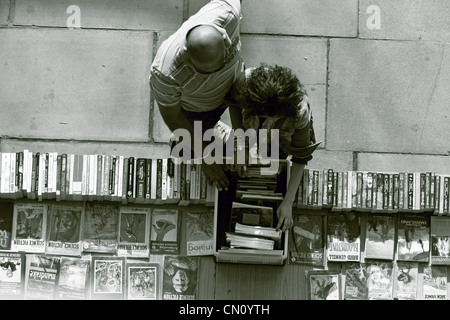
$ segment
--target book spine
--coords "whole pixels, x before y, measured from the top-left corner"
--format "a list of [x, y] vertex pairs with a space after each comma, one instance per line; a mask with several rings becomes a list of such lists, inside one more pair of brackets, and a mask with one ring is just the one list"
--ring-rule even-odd
[[378, 172], [377, 175], [377, 206], [376, 204], [377, 211], [383, 211], [384, 209], [384, 173], [380, 172]]
[[187, 161], [186, 162], [186, 171], [185, 178], [186, 182], [185, 186], [186, 194], [186, 198], [187, 204], [190, 202], [191, 198], [190, 192], [191, 184], [191, 161], [189, 160]]
[[321, 209], [323, 206], [323, 170], [318, 170], [318, 179], [317, 183], [318, 197], [318, 205], [317, 209]]
[[399, 174], [395, 173], [397, 174], [393, 174], [393, 208], [394, 212], [398, 212], [399, 206]]
[[408, 176], [408, 205], [407, 209], [409, 210], [413, 210], [414, 204], [414, 173], [410, 173], [409, 171]]
[[368, 183], [368, 172], [362, 172], [362, 179], [361, 198], [361, 207], [362, 211], [366, 211], [367, 207], [367, 201]]
[[136, 195], [136, 201], [139, 202], [143, 202], [145, 198], [145, 192], [146, 188], [145, 185], [146, 179], [145, 175], [146, 169], [146, 160], [143, 158], [139, 158], [137, 159], [136, 178], [136, 190], [137, 188]]
[[308, 172], [308, 186], [307, 203], [307, 207], [310, 208], [312, 207], [313, 203], [313, 182], [314, 184], [313, 177], [313, 169], [309, 169]]
[[319, 170], [313, 170], [313, 196], [312, 203], [313, 207], [317, 208], [319, 205], [319, 191], [320, 187], [319, 184]]
[[62, 155], [58, 154], [57, 157], [57, 172], [56, 191], [56, 201], [60, 201], [61, 199], [61, 184], [62, 166]]
[[146, 200], [150, 200], [151, 196], [151, 175], [152, 159], [150, 158], [146, 158], [148, 159], [145, 159], [145, 198]]
[[133, 195], [134, 174], [134, 157], [129, 157], [128, 160], [128, 169], [127, 188], [127, 199], [130, 200], [132, 199]]
[[99, 154], [96, 155], [97, 159], [97, 166], [96, 171], [97, 171], [96, 175], [97, 179], [96, 186], [96, 195], [95, 199], [100, 201], [103, 200], [102, 191], [102, 183], [103, 163], [103, 156]]
[[383, 211], [385, 211], [387, 212], [389, 208], [389, 196], [390, 184], [389, 173], [384, 173], [383, 190]]
[[128, 174], [129, 166], [129, 159], [128, 157], [124, 157], [123, 163], [123, 167], [122, 190], [122, 203], [124, 204], [128, 203], [128, 197], [127, 193], [128, 189], [128, 180], [129, 172]]
[[404, 188], [405, 174], [404, 172], [400, 172], [398, 175], [399, 182], [398, 189], [399, 187], [398, 198], [398, 210], [403, 210], [404, 206], [404, 196], [405, 190]]
[[183, 160], [180, 165], [180, 202], [181, 200], [183, 205], [186, 200], [186, 164]]
[[436, 215], [440, 215], [441, 205], [441, 182], [441, 176], [438, 174], [436, 174], [435, 177], [435, 206], [433, 214]]
[[356, 183], [357, 187], [356, 203], [356, 207], [357, 209], [361, 209], [362, 207], [362, 203], [363, 185], [363, 172], [359, 171], [357, 171], [356, 174], [356, 179], [357, 179]]
[[117, 189], [117, 201], [120, 202], [122, 201], [123, 197], [123, 189], [124, 169], [124, 156], [120, 155], [119, 157], [118, 155], [118, 170]]
[[450, 178], [449, 176], [445, 176], [444, 178], [443, 195], [443, 215], [446, 215], [446, 217], [449, 213], [449, 203], [450, 193], [449, 195], [450, 190], [449, 188]]
[[377, 208], [377, 194], [378, 188], [377, 184], [378, 180], [378, 173], [374, 172], [372, 174], [372, 205], [371, 203], [372, 212], [375, 212]]
[[368, 172], [367, 175], [367, 183], [366, 208], [370, 211], [372, 208], [373, 187], [373, 174], [372, 172]]
[[332, 206], [338, 208], [338, 200], [339, 186], [339, 182], [338, 171], [333, 171], [333, 198], [332, 196], [333, 201]]
[[162, 158], [161, 161], [161, 201], [163, 201], [163, 202], [167, 200], [167, 158]]
[[426, 172], [425, 175], [425, 198], [424, 209], [425, 211], [429, 211], [431, 202], [430, 200], [431, 188], [431, 172]]
[[61, 174], [60, 178], [61, 182], [60, 181], [61, 187], [61, 200], [66, 200], [66, 183], [67, 165], [67, 155], [68, 154], [64, 153], [62, 154], [61, 155]]
[[333, 169], [328, 169], [327, 174], [327, 205], [328, 207], [332, 207], [333, 203], [333, 177], [334, 179]]
[[422, 211], [424, 211], [426, 206], [426, 173], [421, 172], [420, 175], [420, 208], [418, 208]]
[[389, 212], [393, 212], [393, 208], [394, 208], [393, 204], [394, 200], [394, 177], [392, 173], [391, 173], [387, 176], [389, 177], [389, 181], [388, 198], [388, 210]]
[[153, 202], [156, 200], [157, 196], [157, 159], [153, 159], [152, 162], [151, 184], [151, 198]]
[[435, 193], [436, 176], [434, 172], [431, 172], [430, 175], [430, 200], [429, 211], [434, 212], [435, 210], [435, 199], [436, 191]]

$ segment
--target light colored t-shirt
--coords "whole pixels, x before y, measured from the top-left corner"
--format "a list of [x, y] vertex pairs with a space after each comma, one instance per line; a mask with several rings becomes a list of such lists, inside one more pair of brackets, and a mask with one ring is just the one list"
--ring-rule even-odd
[[[232, 88], [236, 80], [244, 76], [244, 66], [240, 52], [241, 47], [240, 36], [241, 5], [239, 0], [213, 0], [200, 9], [197, 13], [189, 18], [178, 30], [162, 43], [151, 66], [150, 81], [151, 95], [160, 106], [173, 107], [179, 106], [186, 111], [201, 112], [213, 110], [219, 107], [224, 103], [226, 95]], [[211, 25], [225, 35], [226, 57], [226, 64], [222, 69], [214, 73], [204, 74], [197, 72], [189, 62], [185, 49], [186, 35], [193, 27], [204, 24]]]

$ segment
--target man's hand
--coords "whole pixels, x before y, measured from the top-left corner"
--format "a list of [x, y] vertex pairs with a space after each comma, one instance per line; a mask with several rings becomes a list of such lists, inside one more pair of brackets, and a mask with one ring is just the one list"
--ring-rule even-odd
[[208, 164], [204, 162], [206, 161], [202, 161], [202, 170], [205, 174], [208, 179], [217, 187], [219, 191], [226, 190], [228, 190], [229, 182], [226, 176], [222, 165], [216, 163]]
[[290, 229], [293, 225], [292, 210], [292, 203], [287, 200], [284, 199], [279, 206], [277, 210], [278, 223], [276, 227], [277, 229], [281, 229], [283, 232]]

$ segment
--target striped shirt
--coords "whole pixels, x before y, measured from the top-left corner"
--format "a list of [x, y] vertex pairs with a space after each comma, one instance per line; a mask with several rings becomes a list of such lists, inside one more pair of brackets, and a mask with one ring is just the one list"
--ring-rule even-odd
[[[244, 77], [244, 67], [240, 52], [240, 22], [241, 18], [240, 11], [241, 7], [240, 0], [213, 0], [200, 9], [197, 13], [189, 18], [178, 30], [162, 43], [151, 66], [150, 85], [152, 96], [160, 106], [173, 107], [179, 106], [185, 110], [195, 112], [203, 112], [213, 110], [223, 105], [226, 95], [233, 87], [236, 80]], [[198, 73], [189, 61], [185, 48], [186, 36], [189, 30], [196, 26], [205, 24], [213, 26], [225, 36], [226, 58], [226, 64], [221, 70], [207, 74]]]

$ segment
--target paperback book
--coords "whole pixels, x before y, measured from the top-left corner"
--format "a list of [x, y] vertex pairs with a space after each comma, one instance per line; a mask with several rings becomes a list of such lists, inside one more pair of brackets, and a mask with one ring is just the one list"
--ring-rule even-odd
[[48, 227], [49, 231], [47, 241], [46, 254], [64, 255], [73, 256], [80, 256], [83, 249], [83, 245], [81, 235], [84, 216], [84, 207], [79, 205], [51, 205], [48, 217], [49, 222]]
[[126, 277], [127, 281], [126, 286], [126, 300], [160, 300], [160, 265], [156, 263], [142, 262], [126, 262]]
[[120, 256], [140, 258], [148, 258], [150, 251], [149, 247], [150, 231], [151, 209], [143, 207], [139, 207], [121, 206], [119, 214], [119, 233], [117, 254]]
[[341, 285], [342, 287], [341, 276], [339, 271], [324, 270], [308, 270], [307, 273], [307, 282], [309, 290], [309, 300], [342, 300], [341, 293]]
[[395, 215], [371, 213], [367, 215], [367, 218], [365, 244], [365, 258], [376, 259], [382, 259], [393, 260], [395, 248], [394, 244], [395, 240]]
[[54, 300], [56, 292], [60, 267], [61, 257], [41, 254], [26, 254], [26, 260], [25, 281], [24, 298], [27, 300]]
[[14, 203], [10, 202], [0, 202], [0, 250], [10, 250], [11, 248], [12, 237], [13, 223], [14, 207]]
[[450, 220], [448, 217], [438, 216], [430, 216], [431, 247], [431, 265], [450, 265]]
[[214, 209], [210, 209], [205, 212], [183, 212], [186, 219], [185, 223], [186, 237], [186, 250], [187, 256], [196, 256], [213, 255], [214, 251]]
[[61, 300], [87, 300], [89, 297], [89, 283], [90, 279], [89, 275], [91, 259], [83, 257], [74, 257], [62, 256], [61, 259], [59, 280], [57, 290], [56, 299]]
[[102, 253], [116, 253], [118, 245], [118, 228], [119, 204], [98, 202], [86, 202], [85, 207], [85, 216], [83, 226], [83, 252]]
[[323, 266], [324, 264], [325, 239], [324, 226], [324, 216], [319, 214], [315, 215], [307, 214], [296, 214], [293, 216], [294, 224], [290, 234], [288, 247], [289, 249], [289, 263], [294, 264], [302, 264], [316, 266]]
[[398, 261], [394, 266], [393, 287], [393, 300], [416, 300], [416, 296], [418, 287], [418, 262]]
[[421, 213], [411, 214], [413, 213], [401, 213], [398, 214], [398, 225], [397, 248], [397, 260], [410, 261], [425, 262], [429, 262], [430, 232], [430, 215]]
[[25, 267], [25, 254], [22, 252], [18, 252], [0, 251], [0, 299], [7, 300], [19, 300], [23, 298], [24, 289]]
[[197, 300], [198, 281], [198, 277], [200, 257], [192, 257], [173, 255], [165, 255], [163, 265], [163, 275], [162, 296], [163, 300]]
[[16, 203], [14, 206], [13, 229], [13, 233], [11, 251], [21, 251], [31, 253], [45, 253], [45, 240], [46, 232], [47, 214], [48, 206], [40, 203]]
[[180, 236], [180, 226], [181, 222], [178, 210], [156, 208], [152, 210], [152, 224], [150, 242], [150, 254], [179, 254]]
[[328, 216], [327, 229], [327, 253], [328, 261], [349, 261], [356, 262], [360, 261], [360, 217], [358, 213], [354, 212], [337, 212]]
[[367, 283], [368, 293], [368, 300], [393, 300], [393, 262], [389, 261], [377, 260], [372, 260], [370, 261], [366, 261], [368, 281]]
[[232, 232], [226, 232], [226, 240], [228, 244], [231, 249], [238, 248], [256, 249], [265, 250], [274, 250], [275, 241], [271, 239], [266, 239], [266, 238], [244, 235], [239, 234]]
[[91, 300], [120, 300], [124, 298], [125, 279], [126, 279], [125, 269], [126, 257], [110, 256], [97, 256], [93, 255], [91, 259], [92, 261], [91, 265], [92, 267], [90, 287], [91, 289]]
[[248, 204], [247, 203], [233, 202], [232, 205], [231, 219], [231, 223], [230, 230], [234, 230], [234, 226], [237, 221], [242, 224], [251, 225], [265, 227], [274, 227], [273, 211], [273, 207], [256, 205]]
[[367, 269], [365, 263], [349, 263], [345, 265], [345, 275], [344, 296], [344, 300], [368, 300], [368, 290], [367, 281], [368, 283]]
[[447, 266], [437, 265], [425, 265], [423, 271], [422, 300], [447, 300], [448, 295], [447, 292], [448, 283], [447, 280], [447, 272], [448, 274]]

